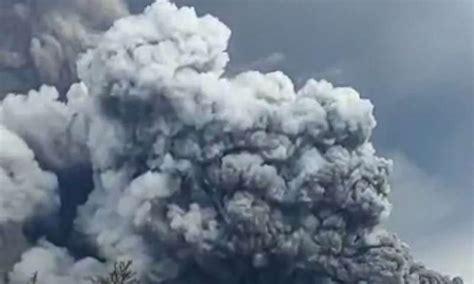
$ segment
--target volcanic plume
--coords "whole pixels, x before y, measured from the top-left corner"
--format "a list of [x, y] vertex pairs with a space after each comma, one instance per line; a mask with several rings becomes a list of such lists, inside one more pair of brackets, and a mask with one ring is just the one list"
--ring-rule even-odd
[[116, 19], [128, 15], [127, 3], [121, 0], [3, 0], [0, 4], [0, 31], [2, 38], [0, 45], [0, 72], [8, 73], [7, 80], [2, 80], [0, 88], [0, 96], [8, 91], [27, 90], [40, 84], [55, 85], [61, 92], [65, 92], [73, 82], [77, 81], [76, 66], [77, 55], [88, 48], [92, 48], [99, 39], [101, 33], [109, 28]]
[[[325, 81], [310, 80], [298, 90], [283, 72], [263, 73], [248, 71], [230, 76], [224, 76], [229, 57], [226, 51], [231, 31], [210, 14], [199, 18], [191, 7], [178, 8], [168, 1], [157, 1], [140, 14], [130, 16], [118, 1], [89, 1], [113, 8], [92, 17], [105, 25], [122, 16], [104, 34], [81, 28], [81, 35], [98, 37], [92, 46], [78, 56], [77, 71], [62, 58], [76, 57], [84, 49], [75, 36], [67, 39], [73, 51], [64, 57], [56, 57], [49, 47], [58, 46], [47, 34], [41, 37], [48, 48], [35, 49], [35, 41], [31, 42], [31, 55], [42, 82], [62, 86], [76, 80], [64, 97], [56, 88], [44, 86], [26, 94], [8, 94], [0, 104], [0, 229], [25, 240], [14, 250], [7, 239], [0, 243], [0, 248], [8, 258], [3, 268], [13, 283], [24, 283], [37, 270], [40, 283], [85, 283], [85, 277], [104, 273], [116, 260], [131, 260], [144, 283], [182, 284], [187, 283], [231, 283], [235, 284], [292, 283], [463, 283], [459, 278], [451, 279], [423, 267], [411, 257], [408, 246], [379, 225], [391, 213], [389, 177], [392, 161], [377, 156], [369, 138], [376, 123], [371, 102], [363, 98], [352, 88], [335, 86]], [[65, 17], [64, 9], [55, 10], [67, 24], [82, 23], [80, 19]], [[83, 2], [65, 0], [67, 8]], [[67, 64], [69, 72], [57, 72]], [[58, 33], [61, 43], [65, 34]]]

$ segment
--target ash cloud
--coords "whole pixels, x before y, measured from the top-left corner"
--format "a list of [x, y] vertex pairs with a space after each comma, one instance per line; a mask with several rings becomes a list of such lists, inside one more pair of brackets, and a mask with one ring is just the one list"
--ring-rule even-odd
[[90, 0], [86, 1], [70, 0], [5, 0], [0, 5], [0, 31], [2, 38], [0, 45], [0, 70], [5, 73], [18, 80], [24, 79], [24, 73], [31, 73], [28, 84], [20, 83], [8, 86], [0, 87], [0, 93], [15, 91], [26, 91], [29, 87], [41, 84], [55, 85], [61, 92], [66, 91], [72, 82], [77, 80], [76, 68], [75, 64], [78, 54], [95, 45], [98, 40], [98, 36], [109, 27], [115, 20], [128, 14], [127, 4], [121, 0]]
[[46, 214], [58, 206], [59, 201], [56, 195], [57, 184], [57, 180], [54, 174], [41, 169], [34, 157], [33, 151], [28, 146], [20, 137], [0, 124], [0, 241], [0, 249], [1, 253], [0, 264], [0, 272], [5, 272], [4, 269], [16, 261], [26, 245], [26, 240], [23, 234], [21, 225], [36, 215]]
[[[87, 200], [72, 202], [75, 213], [71, 215], [72, 242], [80, 242], [94, 251], [87, 256], [77, 257], [70, 245], [62, 245], [48, 238], [38, 240], [25, 251], [12, 253], [16, 261], [9, 268], [12, 283], [23, 283], [31, 273], [38, 270], [40, 283], [84, 283], [84, 275], [102, 274], [115, 260], [132, 259], [143, 282], [168, 284], [193, 283], [463, 283], [459, 278], [452, 279], [425, 268], [413, 259], [407, 246], [395, 235], [384, 230], [380, 224], [391, 213], [389, 177], [392, 162], [377, 156], [369, 139], [376, 124], [372, 104], [350, 88], [333, 86], [330, 82], [310, 80], [300, 89], [296, 90], [291, 80], [281, 72], [263, 73], [252, 71], [226, 76], [227, 46], [231, 31], [210, 14], [199, 18], [191, 7], [178, 8], [167, 1], [157, 1], [142, 14], [127, 16], [116, 21], [77, 62], [78, 83], [72, 85], [64, 99], [53, 87], [43, 87], [26, 95], [9, 94], [0, 104], [0, 121], [7, 144], [0, 157], [5, 177], [1, 182], [13, 185], [0, 195], [0, 210], [5, 210], [7, 219], [0, 219], [0, 227], [25, 224], [37, 212], [46, 212], [68, 203], [58, 196], [69, 196], [68, 190], [84, 191]], [[92, 170], [84, 172], [93, 182], [93, 189], [70, 187], [70, 182], [58, 183], [55, 174], [84, 164]], [[21, 205], [18, 196], [32, 195], [27, 205]], [[27, 166], [12, 168], [10, 160]], [[119, 2], [97, 1], [106, 6]], [[14, 180], [31, 174], [34, 178]]]

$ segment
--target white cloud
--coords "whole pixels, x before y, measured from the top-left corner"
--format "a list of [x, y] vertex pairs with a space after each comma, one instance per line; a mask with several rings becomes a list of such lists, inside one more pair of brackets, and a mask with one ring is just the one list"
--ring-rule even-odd
[[286, 58], [285, 54], [278, 52], [273, 52], [266, 56], [262, 57], [250, 62], [234, 65], [236, 66], [230, 66], [229, 73], [234, 74], [244, 72], [250, 70], [254, 70], [262, 72], [268, 72], [277, 70], [284, 62]]

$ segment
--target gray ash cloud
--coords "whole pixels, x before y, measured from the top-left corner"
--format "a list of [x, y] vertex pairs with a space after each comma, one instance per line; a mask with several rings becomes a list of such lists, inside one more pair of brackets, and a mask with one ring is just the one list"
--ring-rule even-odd
[[[375, 122], [372, 104], [349, 87], [336, 87], [325, 81], [310, 80], [298, 91], [291, 80], [281, 72], [267, 73], [249, 71], [231, 76], [223, 76], [229, 57], [226, 51], [231, 30], [212, 16], [198, 17], [192, 8], [179, 8], [166, 1], [158, 1], [142, 13], [117, 20], [108, 31], [98, 36], [96, 43], [81, 56], [77, 64], [78, 83], [72, 85], [63, 99], [53, 87], [43, 87], [26, 95], [9, 94], [0, 104], [0, 129], [7, 139], [4, 147], [0, 147], [0, 181], [9, 186], [0, 188], [0, 227], [19, 226], [39, 220], [38, 211], [48, 218], [57, 214], [67, 223], [58, 232], [70, 234], [69, 240], [58, 241], [50, 237], [37, 239], [29, 248], [11, 252], [9, 274], [14, 283], [23, 283], [35, 270], [44, 283], [84, 283], [84, 275], [102, 274], [115, 260], [132, 259], [143, 282], [168, 284], [195, 283], [463, 283], [459, 278], [452, 279], [425, 268], [413, 259], [407, 246], [395, 235], [384, 230], [380, 224], [391, 213], [389, 177], [391, 161], [377, 156], [370, 139]], [[72, 184], [85, 178], [92, 181], [82, 187]], [[107, 7], [120, 4], [112, 1], [95, 1]], [[91, 252], [77, 254], [78, 246]]]
[[0, 5], [0, 31], [2, 38], [0, 45], [0, 74], [4, 74], [7, 78], [1, 81], [0, 94], [15, 91], [25, 91], [42, 83], [56, 86], [62, 92], [66, 92], [72, 82], [77, 81], [76, 62], [78, 54], [95, 45], [101, 33], [109, 28], [113, 21], [128, 14], [127, 4], [121, 0], [90, 0], [86, 1], [70, 0], [5, 0]]

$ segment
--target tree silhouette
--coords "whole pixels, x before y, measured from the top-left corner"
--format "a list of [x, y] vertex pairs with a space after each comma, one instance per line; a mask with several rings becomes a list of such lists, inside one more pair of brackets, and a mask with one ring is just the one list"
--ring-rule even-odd
[[141, 282], [135, 278], [136, 272], [132, 271], [132, 261], [122, 261], [114, 263], [114, 270], [108, 274], [110, 275], [104, 276], [90, 277], [89, 279], [92, 284], [138, 284]]
[[[104, 276], [91, 276], [85, 279], [90, 281], [91, 284], [140, 284], [140, 281], [136, 277], [136, 272], [132, 270], [132, 261], [120, 261], [114, 263], [114, 267], [112, 271], [108, 275]], [[28, 281], [27, 284], [40, 284], [38, 277], [38, 272], [35, 272]], [[11, 283], [7, 273], [3, 278], [3, 283], [7, 284]]]
[[38, 282], [38, 272], [35, 272], [32, 276], [28, 282], [28, 284], [37, 284]]

